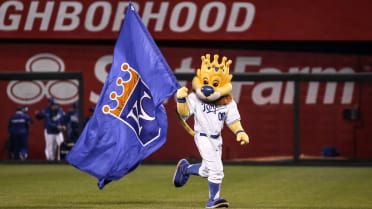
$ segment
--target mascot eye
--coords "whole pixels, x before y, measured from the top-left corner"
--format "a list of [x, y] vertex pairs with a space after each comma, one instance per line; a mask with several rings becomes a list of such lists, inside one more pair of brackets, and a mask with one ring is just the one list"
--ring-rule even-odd
[[214, 81], [213, 84], [214, 87], [218, 87], [219, 83], [218, 81]]
[[209, 84], [208, 81], [208, 79], [206, 78], [204, 79], [203, 80], [203, 84], [205, 85]]

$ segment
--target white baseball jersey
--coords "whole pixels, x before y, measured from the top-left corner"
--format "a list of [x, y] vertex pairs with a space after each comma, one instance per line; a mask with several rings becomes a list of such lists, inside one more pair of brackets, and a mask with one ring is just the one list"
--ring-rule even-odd
[[238, 111], [236, 102], [234, 100], [228, 104], [224, 105], [217, 105], [204, 102], [197, 98], [197, 95], [194, 93], [190, 93], [186, 99], [189, 109], [189, 116], [194, 115], [194, 131], [197, 133], [204, 133], [208, 135], [216, 135], [220, 134], [225, 122], [226, 124], [230, 124], [240, 119], [240, 115]]
[[200, 176], [208, 178], [208, 181], [213, 183], [220, 184], [224, 176], [223, 165], [221, 158], [222, 154], [222, 138], [220, 134], [225, 122], [228, 125], [240, 119], [240, 115], [238, 111], [236, 102], [232, 100], [229, 104], [223, 105], [218, 105], [202, 102], [195, 93], [191, 93], [185, 98], [189, 108], [189, 116], [194, 115], [194, 127], [195, 135], [194, 137], [196, 145], [202, 158], [202, 162], [198, 172]]

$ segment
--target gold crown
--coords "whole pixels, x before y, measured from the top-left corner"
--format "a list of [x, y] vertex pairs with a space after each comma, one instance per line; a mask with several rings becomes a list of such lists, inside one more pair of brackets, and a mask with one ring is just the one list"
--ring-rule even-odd
[[228, 60], [227, 62], [227, 57], [223, 56], [222, 59], [221, 63], [218, 62], [219, 57], [220, 56], [216, 54], [215, 53], [214, 58], [212, 63], [210, 59], [210, 54], [206, 54], [206, 55], [201, 57], [202, 62], [201, 69], [203, 71], [208, 71], [212, 70], [216, 72], [218, 74], [220, 73], [226, 75], [224, 76], [229, 75], [229, 68], [232, 62], [232, 60]]
[[130, 67], [128, 63], [123, 63], [121, 66], [121, 71], [130, 73], [130, 76], [128, 80], [124, 80], [122, 77], [118, 77], [116, 81], [116, 85], [122, 87], [122, 93], [120, 94], [114, 91], [110, 92], [110, 100], [115, 100], [117, 105], [113, 108], [112, 108], [108, 105], [104, 105], [102, 109], [103, 113], [108, 114], [110, 114], [117, 117], [120, 117], [121, 113], [125, 107], [127, 101], [134, 88], [137, 84], [140, 78], [138, 74], [134, 69]]

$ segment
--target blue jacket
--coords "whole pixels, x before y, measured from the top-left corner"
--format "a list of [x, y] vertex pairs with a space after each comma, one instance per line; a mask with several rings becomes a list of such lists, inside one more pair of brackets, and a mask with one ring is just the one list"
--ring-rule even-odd
[[65, 122], [67, 125], [67, 135], [68, 139], [73, 141], [75, 142], [79, 136], [79, 114], [78, 109], [74, 109], [72, 110], [67, 112], [65, 116]]
[[44, 119], [44, 127], [46, 130], [48, 134], [57, 134], [61, 132], [61, 130], [57, 127], [64, 124], [64, 116], [65, 114], [63, 110], [59, 107], [56, 111], [52, 111], [51, 107], [49, 106], [44, 109], [44, 110], [40, 112], [36, 115], [37, 119]]
[[10, 135], [19, 134], [28, 134], [29, 132], [29, 126], [32, 122], [32, 121], [29, 115], [21, 111], [18, 111], [12, 115], [11, 116], [8, 123], [8, 131]]

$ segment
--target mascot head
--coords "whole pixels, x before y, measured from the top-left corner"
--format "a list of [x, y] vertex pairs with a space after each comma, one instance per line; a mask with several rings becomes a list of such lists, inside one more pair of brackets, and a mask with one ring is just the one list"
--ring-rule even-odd
[[230, 94], [232, 90], [232, 86], [231, 82], [232, 76], [229, 72], [229, 68], [232, 62], [225, 57], [224, 56], [219, 64], [219, 55], [215, 54], [212, 62], [210, 54], [205, 54], [207, 55], [201, 57], [202, 64], [200, 69], [197, 69], [196, 75], [192, 81], [192, 86], [197, 95], [201, 100], [205, 102], [212, 103], [217, 102], [224, 98], [225, 101], [222, 103], [228, 103], [232, 99]]

